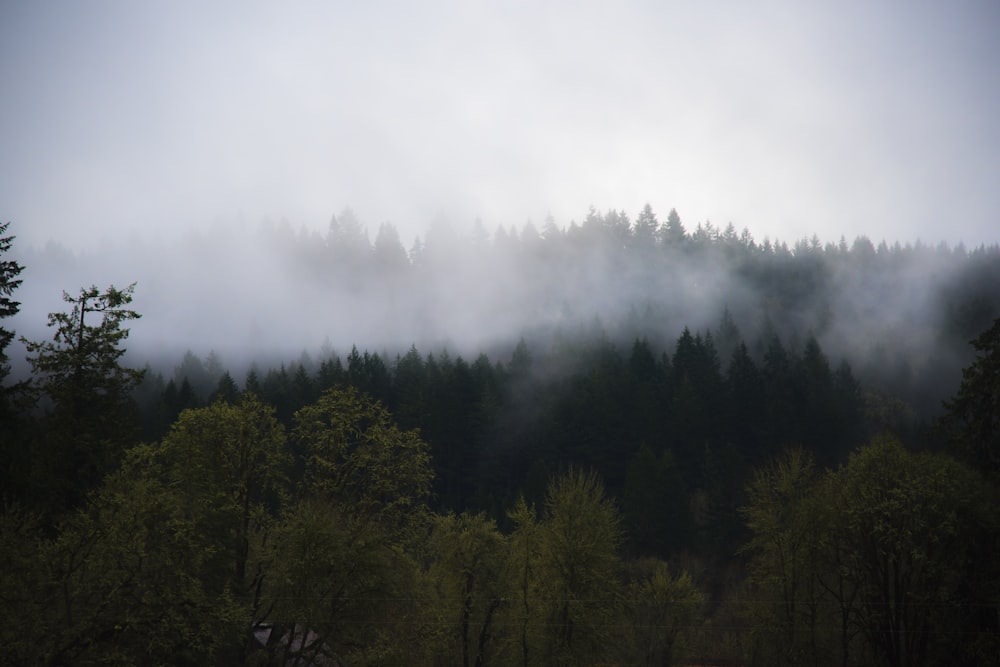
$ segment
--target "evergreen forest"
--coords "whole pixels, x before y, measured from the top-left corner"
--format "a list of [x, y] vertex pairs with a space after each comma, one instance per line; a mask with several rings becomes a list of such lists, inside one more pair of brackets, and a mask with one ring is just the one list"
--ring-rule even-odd
[[[1000, 247], [802, 240], [790, 245], [702, 222], [689, 231], [674, 210], [662, 222], [648, 205], [637, 216], [591, 209], [581, 223], [459, 231], [439, 221], [407, 251], [392, 224], [381, 224], [374, 242], [350, 208], [333, 217], [326, 235], [271, 222], [242, 239], [218, 229], [159, 250], [133, 241], [77, 256], [61, 248], [19, 249], [11, 223], [0, 224], [0, 421], [2, 512], [0, 516], [0, 663], [33, 665], [882, 665], [1000, 665], [1000, 261]], [[51, 304], [56, 265], [95, 275], [58, 288], [62, 304], [39, 320], [33, 298]], [[120, 252], [135, 275], [108, 285], [99, 267]], [[194, 276], [180, 258], [217, 269]]]

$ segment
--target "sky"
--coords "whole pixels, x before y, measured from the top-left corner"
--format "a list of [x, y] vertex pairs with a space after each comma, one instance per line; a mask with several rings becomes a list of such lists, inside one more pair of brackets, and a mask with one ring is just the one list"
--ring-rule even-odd
[[0, 216], [23, 243], [39, 246], [51, 240], [81, 250], [128, 235], [154, 240], [214, 224], [253, 225], [266, 218], [325, 232], [331, 215], [350, 205], [372, 235], [383, 220], [395, 224], [407, 244], [439, 218], [464, 226], [479, 217], [488, 230], [552, 217], [560, 227], [582, 219], [590, 206], [636, 214], [647, 201], [662, 218], [675, 207], [689, 229], [705, 220], [791, 243], [805, 237], [964, 243], [968, 246], [1000, 242], [1000, 3], [995, 0], [823, 2], [521, 2], [443, 1], [297, 2], [19, 2], [0, 3]]

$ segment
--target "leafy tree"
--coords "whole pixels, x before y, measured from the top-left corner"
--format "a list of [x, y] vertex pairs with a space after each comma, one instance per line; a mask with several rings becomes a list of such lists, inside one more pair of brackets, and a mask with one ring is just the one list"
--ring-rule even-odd
[[[426, 504], [431, 478], [427, 446], [414, 431], [401, 431], [382, 405], [352, 388], [328, 390], [317, 402], [295, 413], [294, 443], [303, 456], [304, 475], [298, 486], [296, 503], [288, 506], [262, 554], [272, 574], [264, 588], [265, 614], [257, 626], [262, 629], [265, 616], [270, 632], [266, 649], [270, 655], [306, 660], [334, 652], [350, 661], [365, 662], [388, 659], [373, 657], [380, 651], [395, 651], [408, 642], [392, 632], [400, 627], [390, 623], [417, 613], [412, 604], [413, 596], [401, 602], [401, 592], [410, 590], [417, 565], [405, 554], [427, 530]], [[289, 654], [289, 642], [280, 638], [299, 634], [301, 649]]]
[[540, 600], [540, 557], [541, 531], [535, 507], [526, 503], [523, 497], [519, 497], [513, 508], [508, 513], [508, 518], [514, 528], [510, 538], [510, 555], [508, 559], [506, 578], [509, 583], [510, 596], [509, 617], [506, 623], [517, 630], [514, 640], [519, 663], [525, 667], [537, 660], [535, 655], [540, 647], [543, 624]]
[[260, 550], [262, 562], [267, 563], [264, 598], [266, 614], [256, 622], [268, 664], [319, 664], [343, 658], [348, 664], [406, 663], [402, 651], [422, 644], [419, 634], [424, 625], [419, 607], [423, 596], [415, 582], [418, 566], [394, 536], [399, 534], [374, 521], [358, 521], [346, 508], [328, 498], [308, 496], [288, 508]]
[[77, 298], [63, 293], [64, 301], [73, 305], [70, 313], [50, 313], [48, 325], [57, 328], [52, 341], [38, 343], [23, 339], [38, 386], [52, 404], [45, 431], [45, 462], [51, 467], [44, 477], [52, 486], [48, 498], [55, 510], [80, 505], [85, 492], [116, 467], [123, 451], [131, 443], [138, 429], [130, 392], [142, 379], [142, 371], [126, 368], [119, 363], [125, 351], [123, 344], [130, 332], [123, 324], [141, 316], [127, 307], [132, 302], [133, 284], [121, 290], [111, 286], [102, 292], [95, 286], [82, 290]]
[[430, 543], [430, 551], [434, 560], [431, 573], [440, 602], [439, 606], [442, 622], [449, 631], [443, 639], [446, 649], [440, 656], [446, 663], [481, 666], [491, 662], [500, 650], [498, 632], [498, 613], [505, 598], [503, 575], [507, 558], [508, 541], [498, 530], [495, 523], [483, 514], [465, 514], [436, 517]]
[[213, 570], [202, 575], [211, 579], [215, 591], [228, 590], [250, 610], [251, 618], [258, 619], [267, 613], [261, 598], [266, 569], [255, 555], [255, 545], [267, 535], [286, 496], [291, 461], [286, 447], [286, 434], [271, 408], [254, 395], [248, 394], [235, 404], [218, 401], [207, 407], [183, 412], [155, 452], [156, 462], [162, 468], [164, 477], [196, 512], [191, 515], [192, 529], [216, 544]]
[[376, 521], [387, 527], [405, 528], [418, 522], [430, 489], [432, 475], [427, 447], [417, 432], [399, 430], [389, 413], [382, 405], [353, 388], [329, 390], [315, 403], [296, 412], [293, 436], [305, 453], [305, 492], [312, 496], [326, 499], [335, 504], [350, 520], [355, 522]]
[[140, 448], [129, 455], [121, 472], [113, 474], [93, 496], [86, 510], [73, 515], [42, 555], [51, 568], [53, 594], [51, 628], [59, 641], [51, 658], [54, 663], [88, 664], [93, 663], [149, 664], [168, 656], [176, 664], [203, 664], [207, 661], [227, 662], [236, 652], [248, 617], [243, 601], [206, 575], [216, 563], [218, 545], [227, 534], [199, 530], [190, 519], [191, 501], [170, 488], [169, 483], [148, 473], [149, 448]]
[[706, 599], [687, 572], [672, 577], [667, 562], [646, 558], [629, 565], [629, 580], [625, 596], [625, 609], [627, 628], [624, 656], [629, 664], [661, 667], [675, 664], [675, 656], [682, 654], [704, 611]]
[[806, 499], [817, 482], [818, 474], [812, 457], [800, 448], [788, 450], [781, 458], [757, 472], [749, 488], [747, 505], [742, 511], [752, 537], [743, 550], [750, 554], [751, 616], [755, 629], [756, 655], [769, 664], [779, 665], [818, 664], [820, 659], [816, 641], [818, 595], [813, 548], [817, 538], [814, 517], [809, 514]]
[[613, 635], [612, 630], [620, 610], [621, 568], [618, 552], [622, 539], [619, 516], [613, 501], [605, 495], [603, 486], [596, 474], [570, 468], [568, 473], [554, 478], [550, 484], [538, 535], [537, 583], [544, 628], [539, 653], [546, 664], [575, 664], [607, 657]]
[[973, 548], [981, 535], [992, 535], [995, 542], [996, 524], [982, 483], [972, 470], [940, 454], [906, 452], [898, 441], [884, 436], [852, 455], [848, 464], [838, 475], [847, 501], [843, 510], [851, 546], [845, 566], [846, 575], [858, 588], [860, 607], [857, 615], [872, 649], [891, 666], [941, 664], [961, 656], [961, 623], [971, 606], [983, 604], [984, 600], [965, 597], [982, 587], [997, 592], [996, 567]]
[[175, 665], [227, 662], [245, 631], [247, 617], [242, 606], [223, 588], [217, 587], [205, 574], [212, 569], [221, 535], [200, 530], [191, 519], [200, 506], [176, 491], [176, 484], [160, 476], [154, 447], [142, 446], [127, 452], [122, 468], [106, 478], [104, 484], [90, 495], [87, 506], [64, 517], [53, 537], [47, 537], [38, 521], [24, 511], [8, 510], [3, 514], [0, 537], [7, 576], [0, 577], [0, 605], [3, 615], [5, 659], [16, 664], [153, 664], [168, 656]]

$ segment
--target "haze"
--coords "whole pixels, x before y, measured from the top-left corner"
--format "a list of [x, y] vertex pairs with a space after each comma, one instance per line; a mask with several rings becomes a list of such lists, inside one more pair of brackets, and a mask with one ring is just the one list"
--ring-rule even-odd
[[[526, 330], [582, 326], [596, 317], [615, 327], [634, 309], [657, 303], [665, 345], [685, 327], [713, 327], [726, 306], [739, 314], [741, 327], [759, 326], [767, 294], [745, 293], [725, 266], [676, 266], [643, 282], [596, 257], [576, 257], [586, 265], [524, 276], [502, 245], [509, 230], [564, 230], [613, 208], [635, 219], [647, 201], [662, 221], [676, 207], [689, 231], [708, 221], [792, 245], [804, 238], [938, 243], [995, 246], [1000, 174], [999, 4], [972, 1], [922, 6], [912, 3], [697, 3], [299, 3], [292, 8], [266, 3], [5, 3], [0, 10], [0, 218], [12, 221], [16, 255], [26, 266], [15, 330], [32, 339], [46, 338], [45, 313], [62, 309], [61, 290], [138, 281], [135, 307], [144, 314], [129, 344], [138, 364], [151, 357], [222, 351], [224, 362], [237, 365], [266, 352], [287, 359], [328, 342], [342, 356], [354, 345], [377, 351], [446, 345], [465, 354], [514, 343]], [[919, 363], [938, 318], [931, 306], [945, 270], [919, 252], [906, 261], [906, 290], [869, 293], [860, 282], [839, 278], [830, 284], [846, 288], [827, 323], [816, 306], [797, 331], [817, 333], [826, 349], [858, 359], [912, 323], [904, 349]], [[397, 287], [383, 274], [304, 274], [301, 258], [328, 245], [331, 216], [350, 206], [370, 242], [390, 222], [407, 252], [425, 242], [440, 255], [414, 284]], [[546, 302], [544, 280], [559, 287]]]
[[962, 242], [970, 246], [994, 242], [1000, 175], [999, 4], [974, 0], [949, 3], [673, 3], [381, 2], [353, 3], [174, 2], [4, 3], [0, 9], [0, 216], [15, 223], [20, 243], [37, 246], [54, 239], [72, 249], [93, 248], [104, 240], [134, 234], [151, 242], [218, 221], [255, 227], [265, 216], [325, 233], [331, 214], [351, 205], [374, 233], [383, 220], [397, 225], [406, 246], [440, 216], [464, 226], [479, 217], [488, 230], [552, 217], [563, 226], [592, 206], [637, 212], [647, 200], [661, 215], [675, 206], [690, 225], [708, 220], [791, 242], [807, 236]]

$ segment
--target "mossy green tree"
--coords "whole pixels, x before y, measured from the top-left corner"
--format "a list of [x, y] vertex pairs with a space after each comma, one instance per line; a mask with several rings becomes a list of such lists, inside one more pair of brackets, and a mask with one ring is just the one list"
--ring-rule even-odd
[[623, 626], [627, 630], [620, 641], [622, 651], [621, 658], [626, 664], [643, 665], [650, 667], [667, 667], [676, 663], [689, 647], [692, 637], [697, 631], [705, 609], [706, 597], [686, 571], [674, 577], [666, 562], [652, 558], [646, 558], [627, 564], [626, 569], [628, 582], [625, 591], [625, 613]]
[[421, 539], [426, 537], [431, 519], [426, 505], [432, 477], [428, 447], [416, 431], [401, 430], [383, 405], [354, 389], [330, 389], [317, 402], [296, 412], [292, 438], [302, 471], [292, 503], [288, 505], [264, 553], [274, 570], [266, 589], [268, 639], [264, 650], [275, 660], [313, 659], [319, 656], [342, 655], [349, 663], [406, 663], [403, 646], [419, 646], [423, 610], [414, 592], [419, 585], [419, 566], [412, 555]]
[[518, 661], [525, 665], [542, 664], [552, 665], [577, 664], [611, 658], [614, 652], [615, 628], [621, 617], [623, 592], [619, 551], [623, 539], [617, 507], [605, 493], [603, 485], [596, 473], [573, 468], [550, 481], [541, 517], [535, 517], [533, 510], [521, 501], [510, 515], [516, 527], [511, 537], [510, 582], [512, 597], [510, 626], [520, 628]]
[[882, 435], [852, 454], [847, 464], [838, 470], [818, 475], [809, 458], [796, 449], [758, 473], [751, 487], [745, 517], [753, 536], [745, 548], [750, 557], [750, 621], [756, 629], [750, 657], [768, 664], [848, 664], [880, 662], [893, 666], [939, 664], [983, 664], [997, 657], [996, 598], [1000, 579], [994, 557], [998, 534], [990, 487], [974, 470], [943, 454], [907, 451], [896, 438]]
[[497, 528], [495, 523], [483, 514], [459, 514], [436, 517], [430, 543], [430, 557], [434, 560], [429, 572], [435, 595], [435, 606], [442, 627], [446, 629], [439, 641], [441, 649], [437, 657], [441, 664], [460, 664], [464, 667], [492, 664], [507, 658], [501, 651], [505, 648], [499, 635], [498, 621], [501, 609], [508, 597], [504, 588], [504, 574], [507, 561], [509, 541]]
[[[909, 665], [977, 663], [988, 655], [1000, 656], [994, 627], [992, 643], [981, 644], [988, 631], [971, 643], [962, 639], [970, 611], [980, 607], [996, 609], [998, 585], [995, 559], [981, 548], [984, 539], [996, 544], [997, 521], [987, 488], [977, 473], [946, 455], [909, 452], [892, 437], [881, 437], [852, 455], [837, 477], [845, 495], [844, 516], [851, 545], [844, 564], [846, 576], [858, 587], [858, 620], [873, 651], [893, 667]], [[986, 654], [968, 655], [972, 644]]]
[[791, 448], [770, 464], [757, 471], [748, 489], [747, 506], [741, 510], [752, 536], [742, 550], [750, 556], [748, 613], [754, 627], [753, 652], [756, 659], [775, 665], [821, 664], [818, 633], [819, 626], [824, 624], [820, 616], [820, 601], [824, 593], [817, 580], [817, 559], [816, 546], [821, 528], [810, 513], [811, 506], [807, 501], [820, 477], [812, 455], [800, 448]]

